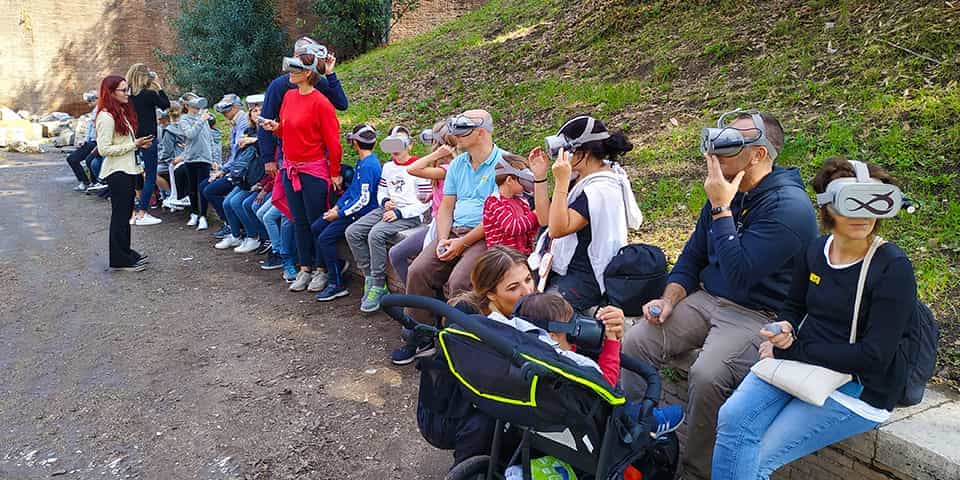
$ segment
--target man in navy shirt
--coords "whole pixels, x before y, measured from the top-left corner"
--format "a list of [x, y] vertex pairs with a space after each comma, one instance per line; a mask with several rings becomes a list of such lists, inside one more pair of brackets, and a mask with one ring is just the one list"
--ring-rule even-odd
[[[754, 141], [730, 156], [705, 155], [709, 173], [704, 183], [708, 201], [702, 210], [694, 232], [686, 244], [670, 276], [662, 297], [644, 305], [645, 320], [628, 331], [623, 344], [624, 352], [660, 368], [667, 359], [703, 348], [689, 369], [688, 420], [688, 437], [683, 460], [687, 471], [702, 478], [709, 478], [719, 408], [759, 359], [758, 348], [763, 339], [758, 332], [781, 308], [788, 293], [795, 262], [802, 257], [803, 247], [818, 235], [815, 214], [797, 168], [785, 169], [774, 165], [774, 160], [784, 141], [782, 126], [775, 118], [760, 113], [763, 126], [755, 126], [753, 114], [741, 114], [729, 126], [752, 140], [765, 134], [766, 141]], [[643, 384], [635, 375], [624, 375], [624, 385], [632, 396], [642, 392]]]
[[[319, 76], [315, 88], [327, 97], [337, 110], [345, 111], [348, 107], [348, 100], [339, 80], [334, 72], [336, 57], [329, 52], [324, 60], [324, 75]], [[298, 87], [289, 81], [289, 74], [285, 73], [272, 81], [267, 88], [261, 112], [261, 118], [277, 120], [284, 95], [287, 91]], [[276, 162], [277, 138], [273, 133], [264, 129], [258, 129], [258, 146], [261, 158], [266, 159], [265, 169], [269, 172], [275, 172], [277, 166]], [[317, 45], [316, 41], [308, 37], [302, 37], [295, 42], [293, 55], [296, 57], [305, 52], [307, 45]]]

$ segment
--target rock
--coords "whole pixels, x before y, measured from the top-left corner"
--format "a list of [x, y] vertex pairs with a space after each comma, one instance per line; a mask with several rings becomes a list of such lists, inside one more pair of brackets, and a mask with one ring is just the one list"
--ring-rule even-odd
[[17, 141], [10, 143], [7, 147], [8, 150], [12, 152], [33, 154], [46, 153], [40, 141], [34, 140], [32, 141]]

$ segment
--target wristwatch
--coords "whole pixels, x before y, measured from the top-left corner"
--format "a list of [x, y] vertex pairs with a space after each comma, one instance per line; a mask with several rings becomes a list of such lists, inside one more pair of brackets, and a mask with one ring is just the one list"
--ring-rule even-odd
[[710, 212], [711, 212], [711, 215], [716, 215], [720, 214], [724, 212], [731, 211], [731, 208], [728, 206], [716, 206], [718, 207], [713, 207]]

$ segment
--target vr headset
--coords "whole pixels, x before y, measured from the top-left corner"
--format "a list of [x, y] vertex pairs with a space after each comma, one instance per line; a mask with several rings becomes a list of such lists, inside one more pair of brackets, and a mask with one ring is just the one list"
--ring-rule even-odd
[[225, 94], [221, 101], [214, 105], [214, 109], [219, 113], [223, 114], [230, 110], [234, 106], [242, 106], [242, 102], [239, 97], [235, 94]]
[[447, 124], [447, 128], [450, 133], [456, 136], [465, 136], [469, 134], [476, 128], [481, 128], [492, 133], [494, 129], [492, 120], [488, 118], [479, 121], [463, 114], [460, 114], [448, 119]]
[[306, 70], [318, 72], [318, 66], [328, 55], [328, 51], [325, 46], [317, 44], [308, 44], [297, 50], [298, 56], [294, 57], [283, 57], [282, 70], [285, 72], [297, 72]]
[[206, 109], [208, 105], [207, 99], [196, 94], [192, 92], [188, 92], [179, 98], [180, 103], [201, 110]]
[[513, 175], [517, 177], [523, 188], [526, 193], [532, 193], [534, 189], [534, 183], [535, 177], [531, 170], [527, 168], [522, 169], [518, 169], [512, 166], [509, 162], [502, 158], [500, 158], [495, 166], [495, 176], [506, 175]]
[[[560, 129], [556, 135], [546, 137], [545, 140], [547, 153], [551, 159], [555, 159], [561, 149], [571, 153], [576, 151], [586, 143], [610, 138], [610, 134], [606, 131], [594, 133], [593, 132], [597, 120], [589, 116], [579, 116], [566, 122]], [[586, 118], [587, 122], [584, 131], [579, 137], [572, 139], [561, 133], [571, 122]]]
[[98, 95], [96, 91], [92, 90], [82, 94], [82, 97], [83, 101], [89, 103], [94, 102], [98, 100]]
[[412, 141], [404, 127], [397, 126], [392, 128], [388, 136], [380, 142], [381, 149], [386, 153], [392, 154], [404, 151], [410, 148]]
[[[778, 154], [777, 150], [769, 140], [766, 134], [764, 122], [759, 112], [755, 110], [743, 110], [739, 108], [723, 114], [718, 120], [716, 128], [703, 128], [701, 134], [700, 153], [727, 157], [739, 154], [746, 146], [765, 146], [771, 159], [775, 161]], [[756, 127], [747, 129], [739, 129], [725, 125], [725, 118], [736, 114], [745, 113], [750, 115]], [[756, 135], [744, 136], [746, 134], [756, 133]]]
[[828, 184], [825, 192], [816, 195], [816, 199], [819, 206], [828, 205], [836, 214], [850, 218], [892, 218], [905, 206], [908, 213], [913, 213], [917, 207], [908, 199], [904, 198], [900, 189], [895, 185], [887, 184], [869, 176], [869, 170], [865, 163], [854, 160], [849, 160], [856, 174], [856, 178], [848, 177], [835, 179]]
[[372, 144], [376, 142], [377, 136], [377, 132], [372, 126], [364, 124], [360, 129], [355, 132], [348, 132], [344, 135], [348, 142], [351, 141], [355, 141], [367, 144]]
[[253, 94], [255, 95], [250, 95], [245, 98], [245, 102], [246, 102], [248, 106], [261, 105], [265, 102], [265, 94]]
[[418, 135], [418, 139], [424, 144], [428, 145], [432, 145], [435, 141], [439, 141], [438, 137], [434, 133], [432, 129], [425, 129]]
[[568, 342], [581, 348], [592, 349], [598, 349], [602, 347], [605, 330], [604, 324], [596, 319], [575, 312], [569, 322], [559, 322], [525, 317], [518, 313], [526, 297], [523, 297], [517, 304], [512, 314], [513, 317], [522, 319], [548, 332], [561, 333], [566, 335]]

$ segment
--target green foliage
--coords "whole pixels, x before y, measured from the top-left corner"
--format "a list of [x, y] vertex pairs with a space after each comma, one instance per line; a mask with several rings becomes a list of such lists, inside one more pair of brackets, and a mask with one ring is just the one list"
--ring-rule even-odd
[[249, 94], [259, 92], [278, 72], [281, 57], [286, 49], [286, 37], [278, 24], [273, 0], [181, 0], [180, 15], [174, 23], [179, 49], [175, 52], [156, 51], [158, 58], [165, 63], [175, 82], [184, 91], [193, 90], [208, 98], [211, 104], [226, 93]]
[[349, 59], [384, 44], [390, 26], [391, 14], [391, 0], [315, 0], [314, 11], [321, 20], [314, 33], [320, 41], [331, 47], [340, 59]]

